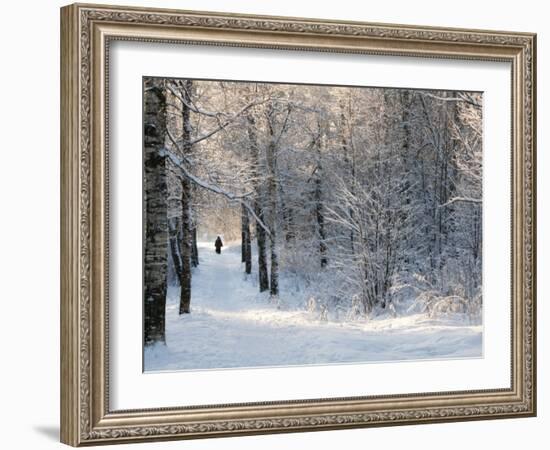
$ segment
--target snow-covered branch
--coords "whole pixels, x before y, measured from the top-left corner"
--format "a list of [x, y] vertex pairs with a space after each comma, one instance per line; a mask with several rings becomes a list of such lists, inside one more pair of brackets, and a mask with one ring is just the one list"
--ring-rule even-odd
[[181, 174], [195, 184], [211, 192], [222, 195], [228, 199], [239, 203], [244, 206], [254, 219], [265, 231], [267, 235], [271, 237], [271, 233], [269, 227], [258, 217], [253, 208], [245, 199], [250, 196], [250, 193], [242, 194], [241, 195], [230, 192], [214, 184], [205, 181], [197, 177], [189, 172], [184, 163], [177, 155], [165, 148], [161, 154], [161, 156], [165, 156], [180, 170]]
[[[225, 113], [208, 111], [200, 108], [191, 100], [189, 102], [178, 92], [168, 83], [167, 89], [187, 108], [193, 112], [199, 114], [214, 118], [218, 118], [226, 114]], [[185, 90], [187, 96], [190, 100], [191, 97], [187, 91], [183, 86], [179, 86]]]
[[468, 97], [464, 95], [461, 95], [457, 97], [445, 97], [439, 96], [425, 92], [421, 92], [420, 95], [437, 100], [447, 102], [463, 102], [471, 105], [477, 108], [482, 108], [482, 105], [476, 102]]
[[217, 127], [203, 135], [194, 139], [187, 143], [190, 147], [194, 145], [209, 138], [215, 134], [225, 129], [229, 125], [241, 116], [241, 115], [254, 106], [264, 103], [267, 100], [263, 99], [261, 100], [252, 102], [248, 104], [232, 116], [224, 121]]
[[480, 204], [482, 203], [482, 199], [463, 197], [454, 197], [443, 204], [439, 206], [441, 207], [445, 207], [451, 205], [455, 203], [463, 202], [468, 203]]

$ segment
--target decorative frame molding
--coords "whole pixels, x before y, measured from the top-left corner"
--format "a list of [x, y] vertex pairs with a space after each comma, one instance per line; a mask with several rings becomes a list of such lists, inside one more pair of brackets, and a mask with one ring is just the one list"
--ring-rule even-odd
[[[536, 34], [378, 24], [306, 19], [75, 4], [61, 9], [61, 362], [61, 441], [74, 446], [152, 440], [207, 437], [450, 421], [529, 416], [536, 415], [536, 195], [535, 140]], [[108, 395], [108, 304], [107, 229], [108, 225], [107, 164], [108, 112], [106, 108], [108, 54], [109, 42], [116, 39], [335, 52], [507, 61], [512, 64], [512, 365], [512, 384], [510, 389], [313, 400], [130, 411], [110, 411]]]

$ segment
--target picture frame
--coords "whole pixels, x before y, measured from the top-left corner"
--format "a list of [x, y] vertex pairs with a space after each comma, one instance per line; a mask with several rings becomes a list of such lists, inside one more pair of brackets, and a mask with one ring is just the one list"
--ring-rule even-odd
[[[536, 35], [528, 33], [441, 28], [173, 10], [75, 4], [61, 8], [61, 441], [73, 446], [335, 429], [535, 416], [536, 409]], [[508, 63], [511, 69], [511, 103], [510, 242], [511, 250], [509, 386], [479, 389], [442, 390], [378, 395], [326, 396], [322, 398], [267, 400], [261, 397], [256, 400], [202, 405], [190, 404], [150, 408], [113, 409], [110, 403], [113, 396], [110, 371], [109, 288], [113, 281], [110, 269], [109, 208], [109, 187], [112, 182], [109, 161], [109, 112], [111, 44], [118, 41], [152, 43], [162, 45], [197, 44], [225, 48], [292, 50], [299, 56], [301, 52], [408, 57], [424, 60], [490, 61]]]

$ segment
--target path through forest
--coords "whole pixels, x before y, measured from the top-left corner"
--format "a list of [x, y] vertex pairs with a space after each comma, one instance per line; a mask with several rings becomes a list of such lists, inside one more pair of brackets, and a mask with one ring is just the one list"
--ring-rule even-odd
[[481, 357], [482, 327], [433, 320], [421, 315], [382, 318], [359, 322], [321, 321], [318, 315], [307, 311], [304, 304], [294, 304], [290, 298], [285, 308], [279, 308], [269, 300], [269, 294], [259, 294], [255, 280], [244, 275], [239, 244], [225, 245], [220, 256], [215, 253], [213, 242], [199, 243], [200, 265], [193, 271], [191, 314], [178, 315], [179, 287], [171, 287], [168, 294], [166, 316], [166, 344], [157, 344], [145, 349], [145, 370], [175, 370], [341, 363], [442, 358]]

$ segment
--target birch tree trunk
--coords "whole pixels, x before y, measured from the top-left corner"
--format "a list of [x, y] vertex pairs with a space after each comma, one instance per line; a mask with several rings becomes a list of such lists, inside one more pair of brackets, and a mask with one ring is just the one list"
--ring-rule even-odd
[[277, 242], [277, 154], [277, 150], [275, 141], [273, 125], [270, 117], [268, 117], [269, 143], [267, 147], [266, 158], [268, 171], [267, 192], [271, 216], [270, 225], [270, 257], [271, 261], [270, 282], [270, 294], [273, 298], [279, 294], [279, 268]]
[[[258, 251], [258, 263], [259, 285], [259, 291], [264, 292], [270, 288], [269, 283], [267, 260], [267, 244], [266, 233], [262, 226], [256, 221], [256, 231]], [[261, 221], [265, 223], [265, 215], [259, 199], [255, 199], [255, 213]]]
[[159, 341], [165, 342], [165, 314], [167, 282], [168, 233], [167, 210], [167, 187], [166, 158], [160, 154], [165, 145], [166, 131], [166, 97], [161, 81], [153, 79], [146, 83], [144, 120], [145, 182], [145, 240], [144, 263], [144, 344], [149, 345]]
[[171, 226], [169, 221], [169, 240], [172, 259], [174, 268], [177, 278], [178, 284], [180, 280], [182, 272], [181, 257], [181, 253], [179, 237], [181, 227], [179, 217], [176, 218]]
[[[192, 222], [191, 205], [191, 182], [185, 177], [181, 177], [181, 201], [182, 215], [181, 219], [182, 227], [181, 252], [182, 272], [180, 280], [181, 289], [180, 294], [179, 314], [190, 313], [191, 293], [192, 243], [192, 231], [194, 227]], [[188, 156], [191, 151], [191, 131], [190, 110], [184, 103], [182, 106], [182, 148], [184, 156]], [[192, 80], [185, 80], [184, 85], [185, 88], [182, 93], [187, 104], [192, 103], [189, 97], [192, 87]]]
[[[251, 111], [247, 115], [247, 120], [248, 124], [247, 128], [250, 145], [250, 149], [252, 169], [252, 174], [253, 186], [255, 194], [254, 201], [254, 212], [259, 219], [264, 223], [263, 192], [259, 179], [259, 150], [255, 127], [256, 127], [256, 121]], [[263, 227], [256, 221], [256, 233], [258, 252], [258, 263], [259, 291], [263, 292], [269, 289], [269, 281], [267, 267], [266, 244], [266, 233]]]
[[192, 254], [191, 231], [190, 196], [190, 183], [184, 176], [181, 180], [182, 228], [181, 253], [181, 265], [182, 269], [181, 273], [180, 284], [181, 289], [180, 298], [179, 314], [190, 313], [191, 289], [191, 260]]

